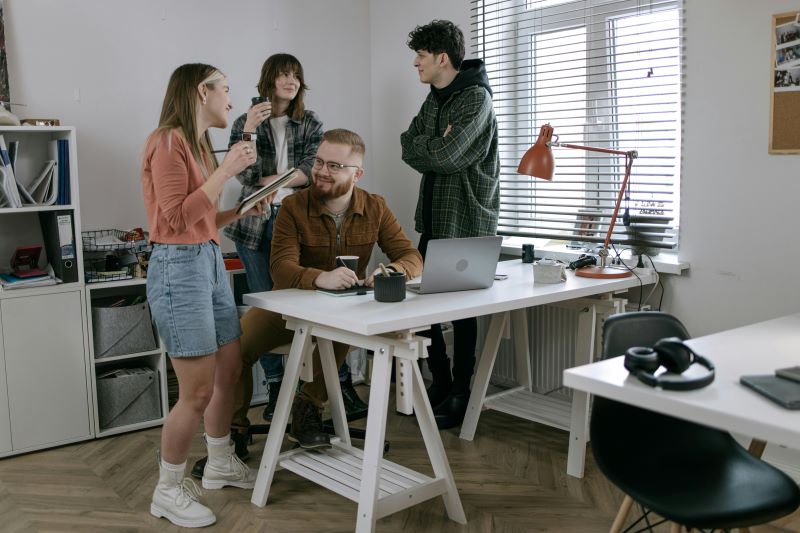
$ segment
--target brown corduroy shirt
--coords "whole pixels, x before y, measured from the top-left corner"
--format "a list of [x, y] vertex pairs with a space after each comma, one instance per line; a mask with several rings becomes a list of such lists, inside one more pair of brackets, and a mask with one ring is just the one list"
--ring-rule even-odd
[[390, 266], [412, 278], [418, 276], [422, 270], [422, 259], [382, 197], [354, 187], [350, 206], [338, 232], [334, 220], [326, 212], [324, 206], [311, 195], [311, 189], [305, 189], [284, 199], [275, 222], [271, 251], [270, 271], [274, 284], [273, 290], [290, 288], [315, 289], [314, 281], [321, 273], [336, 269], [336, 255], [354, 255], [359, 257], [357, 272], [358, 279], [364, 279], [372, 250], [376, 243], [391, 261]]

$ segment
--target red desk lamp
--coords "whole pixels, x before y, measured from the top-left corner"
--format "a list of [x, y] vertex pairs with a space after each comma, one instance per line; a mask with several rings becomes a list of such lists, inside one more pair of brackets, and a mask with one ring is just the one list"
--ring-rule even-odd
[[552, 180], [554, 168], [554, 161], [551, 148], [553, 146], [617, 155], [623, 155], [626, 159], [624, 179], [618, 194], [614, 210], [612, 214], [602, 250], [599, 252], [600, 260], [600, 266], [589, 266], [580, 268], [575, 271], [576, 275], [582, 277], [607, 279], [628, 277], [633, 274], [628, 270], [611, 268], [606, 266], [606, 261], [609, 254], [608, 249], [621, 202], [627, 185], [634, 159], [638, 157], [638, 151], [624, 151], [563, 143], [558, 143], [558, 135], [553, 142], [553, 128], [550, 124], [546, 124], [541, 127], [537, 141], [524, 155], [519, 164], [517, 173], [547, 180]]

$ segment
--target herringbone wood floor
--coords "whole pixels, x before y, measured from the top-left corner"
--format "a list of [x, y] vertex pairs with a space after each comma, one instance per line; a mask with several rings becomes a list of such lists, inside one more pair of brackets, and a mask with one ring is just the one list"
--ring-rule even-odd
[[[597, 470], [589, 453], [585, 478], [579, 481], [565, 474], [567, 433], [488, 410], [482, 416], [474, 442], [460, 441], [455, 430], [444, 431], [442, 436], [468, 520], [466, 527], [448, 521], [440, 497], [378, 521], [378, 532], [526, 532], [543, 531], [588, 533], [607, 531], [622, 496]], [[156, 453], [161, 428], [153, 429], [0, 460], [0, 532], [157, 532], [182, 531], [163, 520], [149, 515], [150, 496], [157, 479]], [[228, 488], [218, 491], [205, 491], [204, 500], [216, 512], [219, 522], [203, 531], [236, 532], [327, 532], [352, 531], [355, 525], [356, 504], [283, 470], [276, 474], [268, 505], [261, 509], [250, 504], [250, 491]], [[387, 458], [425, 473], [432, 474], [414, 418], [390, 415], [386, 436], [392, 445]], [[753, 529], [761, 532], [800, 531], [800, 514], [795, 514], [774, 524]], [[249, 465], [257, 467], [265, 436], [256, 436]], [[199, 436], [195, 441], [190, 462], [205, 454]], [[259, 420], [260, 408], [251, 410], [251, 420]], [[368, 394], [362, 387], [362, 398]]]

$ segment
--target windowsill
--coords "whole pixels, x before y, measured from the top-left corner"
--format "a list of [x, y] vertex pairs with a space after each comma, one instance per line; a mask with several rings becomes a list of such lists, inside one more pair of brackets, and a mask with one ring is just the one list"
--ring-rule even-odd
[[[506, 236], [503, 241], [501, 253], [513, 256], [520, 257], [522, 244], [534, 244], [535, 257], [538, 259], [546, 257], [569, 262], [576, 260], [585, 251], [566, 248], [566, 242], [553, 240]], [[682, 271], [690, 268], [690, 262], [681, 261], [676, 253], [672, 251], [663, 251], [651, 258], [658, 273], [680, 275]], [[625, 263], [632, 267], [636, 265], [638, 257], [632, 255], [627, 251], [621, 255]], [[649, 266], [649, 260], [644, 259], [645, 266]]]

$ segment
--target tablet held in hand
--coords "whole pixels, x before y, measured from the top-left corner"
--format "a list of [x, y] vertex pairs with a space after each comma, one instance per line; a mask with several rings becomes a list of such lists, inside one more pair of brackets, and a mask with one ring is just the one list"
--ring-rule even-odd
[[292, 168], [271, 183], [257, 190], [243, 199], [237, 207], [236, 212], [239, 215], [245, 213], [257, 205], [262, 200], [282, 187], [291, 180], [297, 169]]

